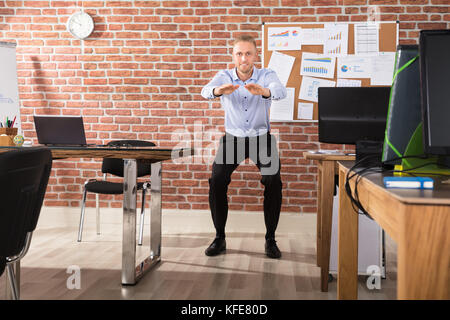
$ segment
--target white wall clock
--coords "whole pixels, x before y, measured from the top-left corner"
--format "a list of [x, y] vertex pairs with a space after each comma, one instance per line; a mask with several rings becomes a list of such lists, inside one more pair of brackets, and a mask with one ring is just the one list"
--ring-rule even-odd
[[92, 18], [87, 12], [79, 11], [70, 16], [67, 22], [67, 30], [75, 37], [81, 40], [87, 39], [94, 29], [94, 22]]

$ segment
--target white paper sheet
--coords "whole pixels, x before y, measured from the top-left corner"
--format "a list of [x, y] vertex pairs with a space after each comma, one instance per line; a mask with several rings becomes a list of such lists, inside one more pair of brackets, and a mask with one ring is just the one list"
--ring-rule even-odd
[[293, 120], [294, 106], [295, 88], [287, 88], [287, 97], [281, 100], [273, 101], [270, 108], [270, 121], [281, 120]]
[[336, 58], [331, 56], [324, 55], [304, 52], [302, 55], [302, 59], [300, 71], [300, 74], [304, 76], [309, 76], [327, 78], [334, 78], [335, 66], [335, 62]]
[[274, 51], [271, 56], [271, 58], [269, 62], [268, 67], [276, 72], [279, 79], [282, 84], [286, 86], [291, 73], [292, 69], [295, 59], [295, 57], [281, 53], [277, 51]]
[[337, 78], [371, 78], [372, 70], [372, 62], [370, 57], [360, 57], [353, 55], [349, 55], [345, 57], [341, 57], [337, 59]]
[[355, 24], [354, 27], [355, 51], [355, 55], [378, 55], [379, 51], [379, 25], [371, 23], [369, 24], [366, 23], [362, 24]]
[[299, 104], [298, 102], [298, 113], [297, 117], [298, 119], [311, 120], [313, 119], [313, 103], [304, 103], [300, 102]]
[[348, 39], [348, 24], [342, 24], [327, 23], [325, 26], [325, 36], [324, 49], [323, 53], [326, 55], [343, 56], [347, 55]]
[[361, 87], [361, 80], [357, 80], [345, 79], [338, 78], [337, 81], [336, 87]]
[[301, 50], [301, 27], [269, 27], [268, 30], [268, 50], [271, 51], [275, 50], [279, 51], [288, 50]]
[[304, 100], [316, 102], [318, 102], [318, 88], [321, 87], [335, 87], [336, 82], [322, 79], [318, 78], [314, 78], [305, 76], [302, 79], [299, 96], [299, 99]]
[[371, 85], [385, 85], [389, 86], [392, 85], [394, 69], [395, 59], [395, 52], [382, 52], [377, 56], [371, 57], [372, 61], [372, 70]]
[[303, 45], [320, 45], [324, 44], [325, 40], [325, 30], [322, 28], [302, 28], [301, 31], [301, 37], [300, 37], [302, 46]]

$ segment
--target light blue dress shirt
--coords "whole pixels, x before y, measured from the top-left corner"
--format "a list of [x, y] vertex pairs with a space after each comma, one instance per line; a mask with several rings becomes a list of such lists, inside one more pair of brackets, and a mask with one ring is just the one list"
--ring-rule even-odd
[[[235, 68], [218, 72], [215, 76], [202, 90], [201, 95], [207, 99], [212, 99], [216, 98], [213, 93], [214, 88], [230, 83], [241, 86], [231, 94], [224, 94], [220, 96], [222, 106], [225, 111], [225, 131], [228, 133], [238, 137], [252, 137], [265, 134], [270, 130], [269, 111], [272, 100], [277, 100], [284, 99], [287, 95], [285, 86], [282, 85], [275, 72], [270, 69], [258, 69], [254, 66], [251, 78], [244, 82], [239, 79]], [[271, 96], [265, 99], [260, 95], [253, 95], [243, 86], [250, 83], [255, 83], [270, 90]]]

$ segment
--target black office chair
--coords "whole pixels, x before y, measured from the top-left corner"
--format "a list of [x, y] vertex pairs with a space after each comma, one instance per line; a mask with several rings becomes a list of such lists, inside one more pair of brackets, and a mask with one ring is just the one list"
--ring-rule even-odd
[[19, 299], [19, 288], [16, 284], [16, 280], [13, 267], [14, 264], [19, 261], [26, 255], [31, 243], [32, 234], [36, 227], [47, 186], [52, 165], [52, 157], [51, 152], [48, 148], [40, 147], [36, 148], [32, 147], [11, 151], [0, 154], [0, 277], [6, 268], [8, 275], [13, 299]]
[[[97, 234], [100, 234], [100, 221], [99, 194], [123, 194], [123, 183], [106, 181], [106, 178], [108, 173], [116, 176], [123, 177], [124, 166], [122, 159], [108, 158], [104, 158], [102, 165], [103, 180], [92, 179], [86, 182], [84, 188], [78, 236], [78, 242], [81, 242], [84, 220], [86, 196], [88, 191], [91, 192], [96, 193], [96, 206], [97, 214], [96, 218], [97, 228]], [[137, 184], [137, 189], [142, 191], [142, 201], [141, 216], [139, 232], [139, 239], [138, 244], [142, 245], [143, 232], [145, 209], [145, 199], [146, 191], [150, 186], [150, 182], [140, 183]], [[108, 143], [107, 146], [113, 146], [150, 147], [155, 146], [155, 144], [151, 142], [139, 140], [116, 140]], [[137, 161], [137, 178], [151, 174], [151, 164], [140, 161]]]

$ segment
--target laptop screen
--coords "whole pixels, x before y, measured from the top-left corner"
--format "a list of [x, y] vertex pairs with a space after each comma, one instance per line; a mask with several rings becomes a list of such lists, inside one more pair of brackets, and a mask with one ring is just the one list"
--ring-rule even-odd
[[38, 142], [45, 145], [86, 145], [86, 139], [82, 117], [70, 117], [48, 116], [34, 116], [34, 119]]

